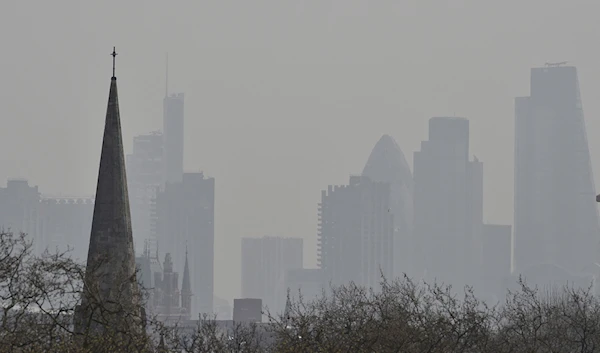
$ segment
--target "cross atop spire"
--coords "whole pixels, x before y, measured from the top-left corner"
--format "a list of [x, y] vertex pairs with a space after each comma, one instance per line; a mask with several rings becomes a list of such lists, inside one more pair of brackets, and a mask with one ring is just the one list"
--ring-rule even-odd
[[115, 47], [113, 47], [113, 53], [112, 51], [111, 55], [113, 58], [113, 70], [112, 77], [113, 79], [116, 78], [115, 73], [115, 65], [116, 57], [118, 54]]

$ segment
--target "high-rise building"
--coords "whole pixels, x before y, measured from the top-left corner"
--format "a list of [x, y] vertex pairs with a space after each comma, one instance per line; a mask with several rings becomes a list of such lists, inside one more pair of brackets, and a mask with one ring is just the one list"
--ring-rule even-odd
[[192, 312], [192, 316], [196, 318], [199, 313], [213, 313], [214, 229], [214, 210], [215, 182], [214, 178], [206, 178], [203, 173], [184, 173], [183, 177], [181, 182], [167, 183], [164, 190], [158, 192], [155, 202], [155, 212], [153, 220], [160, 255], [170, 253], [176, 263], [182, 263], [188, 250], [190, 255], [189, 264], [191, 270]]
[[[113, 75], [111, 80], [100, 161], [85, 278], [81, 304], [76, 310], [75, 328], [80, 332], [92, 327], [102, 330], [110, 326], [115, 329], [128, 326], [133, 323], [124, 321], [134, 320], [142, 328], [143, 323], [138, 318], [144, 319], [146, 313], [137, 311], [141, 299], [137, 281], [131, 281], [136, 275], [136, 269], [127, 186], [127, 181], [121, 127], [114, 61], [117, 54], [113, 49]], [[131, 315], [122, 315], [123, 309], [128, 310]]]
[[290, 269], [303, 269], [303, 240], [299, 238], [264, 237], [262, 238], [243, 238], [241, 249], [242, 296], [246, 298], [260, 298], [272, 314], [280, 314], [284, 308], [286, 295], [285, 278], [286, 271]]
[[413, 192], [414, 186], [412, 173], [401, 149], [392, 137], [384, 134], [373, 149], [363, 170], [362, 175], [369, 177], [372, 181], [389, 183], [391, 188], [390, 211], [394, 217], [394, 277], [401, 277], [404, 273], [413, 275], [413, 250], [414, 246], [413, 233]]
[[512, 226], [508, 225], [501, 225], [485, 224], [482, 229], [483, 267], [483, 279], [484, 289], [487, 295], [492, 295], [499, 301], [504, 296], [506, 289], [503, 285], [511, 274], [512, 230]]
[[132, 154], [127, 155], [126, 160], [128, 179], [128, 187], [131, 210], [132, 226], [136, 254], [142, 254], [147, 242], [150, 253], [154, 254], [156, 250], [156, 239], [152, 238], [151, 220], [152, 212], [152, 201], [156, 196], [158, 189], [164, 184], [163, 141], [163, 135], [159, 132], [154, 132], [147, 135], [140, 135], [133, 138], [133, 150]]
[[390, 209], [390, 201], [391, 189], [389, 183], [374, 182], [365, 176], [351, 176], [348, 185], [338, 186], [329, 186], [327, 190], [323, 190], [319, 208], [318, 251], [318, 264], [322, 271], [324, 282], [336, 285], [345, 285], [352, 281], [360, 285], [376, 289], [380, 283], [382, 273], [387, 279], [393, 277], [394, 225], [394, 217]]
[[167, 94], [163, 101], [163, 129], [164, 151], [164, 172], [165, 182], [172, 183], [181, 182], [183, 173], [184, 139], [184, 93], [176, 94]]
[[559, 267], [573, 275], [581, 274], [598, 260], [598, 242], [600, 238], [600, 231], [597, 207], [595, 201], [596, 196], [576, 67], [550, 64], [545, 67], [531, 69], [531, 96], [515, 98], [515, 168], [514, 229], [515, 264], [517, 273], [530, 272], [528, 268], [546, 264]]
[[477, 160], [469, 162], [469, 121], [463, 118], [449, 117], [437, 117], [429, 119], [429, 140], [421, 142], [421, 150], [414, 153], [414, 173], [415, 191], [414, 196], [416, 259], [421, 259], [421, 263], [417, 265], [419, 269], [419, 277], [452, 285], [456, 288], [461, 288], [466, 284], [474, 285], [481, 277], [477, 273], [480, 250], [480, 234], [475, 233], [481, 228], [483, 195], [482, 197], [483, 171], [482, 164]]
[[40, 228], [40, 194], [37, 186], [29, 186], [28, 181], [24, 179], [9, 179], [5, 188], [0, 188], [0, 230], [5, 231], [11, 231], [13, 234], [26, 233], [29, 240], [33, 241], [33, 250], [35, 254], [41, 254], [46, 248], [48, 242]]

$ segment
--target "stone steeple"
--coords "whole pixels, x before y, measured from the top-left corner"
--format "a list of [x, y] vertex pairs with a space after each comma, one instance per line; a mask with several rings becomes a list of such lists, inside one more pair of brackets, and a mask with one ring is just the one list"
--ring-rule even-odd
[[189, 314], [191, 311], [191, 301], [192, 293], [191, 288], [190, 273], [189, 269], [188, 260], [187, 250], [186, 248], [185, 261], [184, 270], [182, 283], [181, 298], [181, 304], [187, 311]]
[[[108, 317], [100, 312], [109, 306], [117, 312], [133, 314], [141, 318], [145, 314], [138, 307], [140, 298], [136, 277], [135, 261], [123, 146], [114, 62], [117, 54], [113, 48], [113, 75], [111, 79], [105, 123], [93, 217], [82, 301], [77, 320], [85, 327], [90, 327], [89, 322], [97, 321], [96, 316]], [[107, 319], [112, 321], [98, 324], [104, 326], [124, 321], [123, 315], [116, 314]], [[93, 326], [99, 326], [96, 322]]]

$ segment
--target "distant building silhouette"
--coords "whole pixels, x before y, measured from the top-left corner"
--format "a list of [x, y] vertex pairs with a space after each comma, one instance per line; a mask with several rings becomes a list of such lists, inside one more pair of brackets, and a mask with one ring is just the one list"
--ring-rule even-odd
[[483, 263], [483, 288], [487, 296], [493, 296], [496, 300], [502, 300], [506, 292], [505, 282], [511, 276], [512, 240], [512, 227], [509, 225], [484, 224], [482, 233]]
[[164, 184], [163, 135], [159, 132], [155, 132], [147, 135], [140, 135], [133, 138], [133, 152], [126, 157], [126, 161], [128, 178], [128, 187], [131, 209], [133, 235], [136, 254], [141, 254], [147, 244], [151, 253], [156, 252], [156, 239], [152, 238], [151, 220], [152, 212], [152, 201], [156, 196], [158, 189]]
[[45, 239], [41, 226], [40, 203], [40, 193], [37, 186], [29, 186], [28, 180], [22, 179], [9, 179], [5, 188], [0, 188], [0, 229], [6, 231], [11, 231], [17, 236], [22, 232], [28, 234], [28, 239], [34, 241], [33, 250], [35, 254], [41, 254], [45, 249], [48, 243], [48, 239]]
[[94, 205], [94, 199], [90, 197], [56, 197], [42, 196], [40, 207], [40, 230], [44, 238], [43, 246], [52, 251], [56, 250], [63, 251], [70, 249], [69, 255], [78, 260], [83, 262], [87, 257], [89, 242], [89, 237], [86, 235], [91, 232], [91, 228]]
[[289, 289], [290, 297], [293, 301], [297, 302], [301, 293], [304, 302], [309, 302], [322, 296], [324, 289], [328, 289], [328, 283], [323, 283], [322, 269], [308, 269], [304, 268], [302, 269], [290, 269], [286, 271], [286, 282], [285, 287]]
[[351, 176], [348, 185], [338, 186], [329, 186], [327, 190], [322, 191], [321, 202], [319, 206], [318, 253], [318, 264], [322, 270], [324, 282], [336, 285], [347, 284], [351, 281], [367, 287], [377, 288], [380, 283], [382, 273], [389, 279], [393, 274], [394, 228], [394, 218], [390, 208], [391, 188], [389, 183], [374, 182], [365, 176]]
[[244, 298], [242, 299], [234, 299], [233, 317], [233, 321], [237, 323], [262, 323], [262, 306], [263, 308], [262, 300], [258, 298]]
[[362, 175], [369, 177], [372, 181], [389, 183], [391, 188], [390, 211], [394, 217], [394, 277], [400, 277], [405, 273], [413, 275], [413, 267], [414, 244], [413, 235], [413, 199], [414, 185], [412, 173], [402, 151], [393, 138], [388, 135], [383, 135], [373, 149], [363, 170]]
[[181, 305], [185, 310], [188, 315], [190, 315], [192, 307], [192, 301], [193, 291], [192, 291], [190, 271], [188, 259], [188, 254], [186, 250], [184, 269], [182, 282], [181, 299]]
[[17, 235], [21, 232], [26, 233], [29, 240], [33, 241], [33, 253], [39, 255], [47, 249], [52, 252], [57, 251], [63, 252], [69, 250], [68, 256], [81, 261], [86, 260], [89, 243], [89, 235], [91, 228], [94, 201], [93, 197], [54, 197], [42, 195], [36, 187], [29, 186], [28, 181], [24, 179], [9, 179], [5, 188], [0, 187], [0, 229], [9, 230]]
[[474, 284], [480, 280], [481, 237], [478, 233], [482, 227], [483, 180], [482, 164], [477, 160], [469, 162], [469, 121], [463, 118], [449, 117], [437, 117], [429, 119], [429, 140], [422, 142], [420, 151], [414, 153], [414, 173], [415, 189], [414, 198], [416, 253], [415, 261], [420, 260], [420, 277], [430, 281], [434, 280], [452, 285], [456, 288], [461, 288], [466, 284]]
[[191, 294], [189, 291], [189, 267], [188, 270], [188, 278], [183, 280], [182, 290], [179, 290], [179, 273], [174, 271], [172, 255], [167, 253], [163, 262], [163, 269], [162, 273], [158, 272], [154, 272], [154, 288], [152, 314], [156, 315], [158, 319], [164, 322], [177, 322], [181, 320], [190, 320], [189, 301]]
[[164, 152], [165, 182], [172, 183], [181, 182], [183, 173], [184, 139], [184, 93], [166, 95], [163, 101], [163, 128]]
[[535, 68], [531, 69], [531, 93], [529, 97], [520, 97], [515, 100], [515, 185], [514, 212], [515, 264], [517, 273], [538, 273], [542, 270], [527, 270], [531, 267], [538, 269], [540, 265], [554, 265], [577, 277], [598, 260], [598, 243], [600, 239], [600, 231], [597, 207], [594, 199], [596, 195], [588, 145], [587, 136], [576, 68], [568, 66], [551, 67]]
[[192, 316], [197, 317], [198, 313], [212, 313], [213, 309], [214, 236], [214, 212], [215, 182], [214, 178], [206, 178], [203, 173], [184, 173], [182, 181], [177, 183], [167, 183], [164, 190], [159, 192], [155, 201], [155, 213], [153, 217], [153, 222], [160, 255], [170, 253], [177, 264], [184, 261], [186, 249], [190, 252], [189, 265], [192, 270], [190, 278], [193, 295], [192, 300]]
[[299, 238], [267, 237], [262, 238], [243, 238], [241, 249], [241, 263], [242, 283], [241, 287], [242, 297], [249, 298], [261, 298], [264, 306], [268, 307], [272, 314], [281, 313], [284, 308], [286, 295], [285, 278], [286, 271], [290, 269], [303, 269], [303, 240]]

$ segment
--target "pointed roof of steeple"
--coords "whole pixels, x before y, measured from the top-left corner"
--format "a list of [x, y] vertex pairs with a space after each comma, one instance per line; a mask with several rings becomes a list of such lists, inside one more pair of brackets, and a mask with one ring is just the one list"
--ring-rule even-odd
[[[135, 275], [135, 261], [127, 183], [117, 88], [117, 80], [115, 74], [115, 58], [117, 54], [113, 47], [113, 75], [111, 80], [105, 122], [93, 216], [87, 263], [87, 270], [86, 277], [96, 282], [104, 296], [113, 291], [127, 278]], [[134, 300], [137, 285], [133, 284], [128, 290], [128, 300]]]
[[187, 294], [191, 294], [191, 289], [190, 274], [188, 262], [188, 256], [187, 247], [186, 249], [184, 270], [182, 284], [182, 291], [180, 292]]

